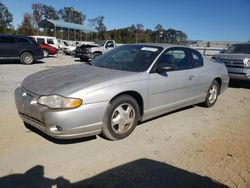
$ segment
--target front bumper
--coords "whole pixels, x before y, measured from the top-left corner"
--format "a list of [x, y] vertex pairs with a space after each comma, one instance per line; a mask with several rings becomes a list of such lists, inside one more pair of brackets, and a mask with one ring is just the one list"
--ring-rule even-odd
[[92, 60], [94, 55], [95, 54], [89, 53], [83, 53], [75, 52], [75, 57], [80, 58], [87, 59], [88, 60]]
[[247, 80], [250, 81], [250, 68], [239, 68], [227, 67], [228, 71], [228, 74], [231, 79], [243, 80]]
[[54, 138], [63, 139], [69, 139], [85, 137], [96, 135], [101, 133], [103, 116], [104, 116], [105, 110], [109, 102], [103, 102], [83, 105], [78, 108], [69, 110], [52, 110], [44, 106], [37, 104], [37, 99], [39, 96], [35, 94], [21, 88], [17, 88], [15, 92], [15, 100], [17, 109], [22, 120], [32, 126], [38, 129], [48, 135]]

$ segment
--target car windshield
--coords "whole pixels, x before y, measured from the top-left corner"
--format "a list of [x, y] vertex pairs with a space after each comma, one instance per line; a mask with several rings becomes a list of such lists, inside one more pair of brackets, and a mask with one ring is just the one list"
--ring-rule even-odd
[[137, 72], [141, 72], [146, 71], [155, 59], [163, 49], [162, 47], [158, 47], [146, 45], [125, 45], [118, 47], [97, 58], [91, 62], [91, 64], [97, 66], [112, 69], [127, 71]]
[[233, 45], [230, 47], [228, 49], [225, 53], [235, 53], [233, 54], [237, 53], [246, 54], [250, 54], [250, 44], [236, 44], [234, 45]]

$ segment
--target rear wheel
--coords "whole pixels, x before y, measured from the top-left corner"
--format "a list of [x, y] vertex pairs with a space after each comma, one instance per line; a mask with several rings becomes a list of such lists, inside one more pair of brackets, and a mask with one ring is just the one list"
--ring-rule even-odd
[[206, 107], [210, 107], [213, 106], [216, 102], [219, 94], [219, 90], [220, 90], [218, 82], [215, 79], [210, 86], [209, 88], [205, 102], [202, 104]]
[[111, 101], [107, 109], [104, 117], [103, 124], [102, 135], [107, 138], [111, 140], [117, 140], [125, 138], [131, 134], [135, 128], [138, 122], [139, 112], [139, 107], [137, 101], [132, 97], [128, 95], [123, 95], [118, 97]]
[[32, 64], [34, 60], [33, 55], [29, 52], [24, 52], [22, 55], [21, 53], [20, 60], [22, 64]]

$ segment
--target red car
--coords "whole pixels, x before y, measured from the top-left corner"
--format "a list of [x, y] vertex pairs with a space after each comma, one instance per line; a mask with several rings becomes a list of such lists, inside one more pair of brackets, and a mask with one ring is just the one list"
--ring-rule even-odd
[[48, 57], [49, 55], [53, 55], [57, 54], [58, 50], [58, 49], [47, 44], [43, 43], [39, 44], [39, 47], [43, 50], [44, 56], [44, 57]]

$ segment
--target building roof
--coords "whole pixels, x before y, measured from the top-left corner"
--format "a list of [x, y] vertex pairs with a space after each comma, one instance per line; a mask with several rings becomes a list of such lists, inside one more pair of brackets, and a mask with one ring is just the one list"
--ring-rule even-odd
[[72, 23], [68, 22], [66, 22], [59, 20], [46, 19], [42, 20], [39, 24], [38, 23], [39, 27], [44, 28], [49, 28], [54, 29], [54, 27], [68, 29], [77, 30], [85, 32], [96, 32], [96, 30], [89, 26], [85, 26], [81, 24]]

